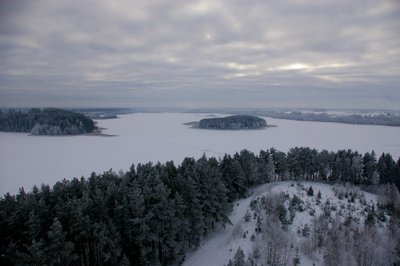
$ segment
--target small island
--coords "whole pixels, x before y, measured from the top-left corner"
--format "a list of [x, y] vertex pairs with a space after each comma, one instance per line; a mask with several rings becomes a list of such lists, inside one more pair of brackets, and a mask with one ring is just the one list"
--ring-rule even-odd
[[9, 132], [24, 132], [29, 133], [32, 135], [76, 135], [92, 133], [98, 130], [95, 125], [95, 122], [91, 119], [82, 114], [61, 109], [53, 108], [47, 108], [41, 109], [37, 108], [33, 108], [28, 110], [18, 110], [18, 111], [11, 109], [7, 111], [0, 111], [0, 131]]
[[267, 122], [263, 119], [258, 117], [247, 115], [236, 115], [220, 118], [208, 118], [200, 120], [197, 125], [198, 128], [207, 129], [232, 130], [240, 130], [257, 129], [261, 129], [267, 127]]

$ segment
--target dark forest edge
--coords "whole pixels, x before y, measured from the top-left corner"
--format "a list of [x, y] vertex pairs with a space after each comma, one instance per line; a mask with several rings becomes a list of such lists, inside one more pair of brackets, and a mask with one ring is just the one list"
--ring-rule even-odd
[[[319, 151], [305, 147], [296, 147], [286, 153], [273, 149], [262, 151], [257, 155], [247, 150], [232, 155], [226, 155], [221, 159], [202, 157], [196, 160], [192, 158], [185, 158], [180, 165], [176, 166], [173, 161], [155, 164], [151, 163], [134, 165], [126, 173], [109, 171], [102, 174], [93, 173], [89, 178], [77, 178], [59, 181], [53, 186], [43, 185], [39, 188], [35, 186], [29, 193], [22, 188], [16, 195], [5, 194], [0, 200], [0, 265], [180, 265], [184, 260], [186, 251], [199, 245], [202, 239], [216, 228], [227, 224], [235, 200], [247, 197], [248, 189], [264, 183], [287, 180], [303, 180], [333, 183], [350, 183], [372, 188], [387, 184], [393, 184], [400, 187], [400, 159], [396, 162], [390, 154], [382, 154], [378, 159], [374, 152], [362, 154], [349, 150], [340, 150], [336, 152]], [[385, 209], [398, 224], [400, 220], [400, 209], [394, 204], [379, 207]], [[396, 243], [399, 251], [400, 243]]]
[[55, 108], [46, 108], [42, 109], [36, 108], [25, 110], [16, 110], [12, 109], [5, 111], [0, 111], [0, 131], [9, 132], [20, 132], [29, 133], [32, 135], [76, 135], [90, 133], [97, 131], [99, 133], [94, 121], [83, 114], [66, 110]]

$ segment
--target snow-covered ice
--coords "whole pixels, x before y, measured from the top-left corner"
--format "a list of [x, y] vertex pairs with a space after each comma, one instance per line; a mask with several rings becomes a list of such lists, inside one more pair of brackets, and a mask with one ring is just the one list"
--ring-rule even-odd
[[394, 127], [340, 124], [336, 123], [306, 122], [266, 118], [267, 123], [278, 126], [259, 130], [235, 131], [203, 130], [190, 128], [182, 123], [199, 120], [208, 115], [184, 113], [137, 113], [128, 115], [122, 115], [119, 119], [99, 121], [99, 126], [107, 129], [103, 133], [119, 135], [114, 137], [80, 136], [29, 136], [28, 134], [0, 132], [0, 196], [7, 192], [16, 193], [19, 187], [23, 186], [29, 191], [34, 184], [52, 184], [64, 178], [87, 176], [93, 171], [100, 172], [112, 169], [117, 170], [128, 170], [131, 164], [172, 160], [177, 163], [181, 162], [184, 157], [199, 157], [204, 153], [209, 156], [221, 157], [226, 153], [232, 154], [246, 148], [251, 151], [258, 153], [261, 149], [268, 149], [272, 147], [286, 152], [291, 148], [297, 146], [308, 146], [313, 148], [330, 150], [351, 149], [364, 153], [373, 150], [379, 155], [383, 152], [390, 152], [396, 160], [400, 155], [400, 127]]

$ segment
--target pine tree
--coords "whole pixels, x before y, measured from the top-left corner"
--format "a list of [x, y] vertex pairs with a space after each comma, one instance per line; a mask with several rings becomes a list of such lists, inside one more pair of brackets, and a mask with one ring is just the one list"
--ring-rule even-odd
[[144, 214], [145, 207], [144, 202], [144, 198], [142, 192], [139, 188], [138, 184], [135, 181], [130, 184], [132, 187], [124, 193], [122, 204], [122, 211], [119, 220], [121, 224], [120, 228], [120, 232], [122, 243], [122, 247], [127, 258], [128, 258], [130, 265], [134, 265], [134, 266], [143, 264], [142, 252], [141, 251], [143, 241], [146, 239], [146, 235], [147, 227], [143, 218]]
[[232, 202], [236, 199], [244, 196], [246, 191], [245, 179], [243, 171], [239, 161], [233, 158], [229, 155], [225, 155], [220, 163], [220, 170], [221, 176], [225, 184], [228, 191], [228, 197], [230, 202]]
[[376, 161], [377, 163], [375, 152], [373, 151], [370, 153], [365, 153], [362, 159], [363, 168], [362, 171], [363, 176], [367, 185], [372, 184], [373, 184], [377, 181], [374, 182], [374, 173], [378, 173], [376, 171]]
[[318, 191], [316, 198], [316, 204], [319, 205], [321, 201], [322, 195], [321, 196], [321, 191]]
[[40, 236], [41, 230], [41, 224], [40, 217], [36, 214], [34, 210], [30, 210], [32, 211], [29, 214], [29, 219], [26, 224], [27, 224], [28, 228], [28, 232], [30, 239], [35, 239]]
[[255, 155], [251, 152], [245, 149], [241, 151], [239, 157], [239, 161], [243, 170], [246, 182], [245, 181], [246, 187], [250, 187], [258, 183], [258, 167]]
[[269, 151], [272, 156], [274, 164], [275, 164], [275, 171], [278, 176], [280, 179], [281, 180], [285, 180], [288, 176], [287, 172], [288, 172], [287, 158], [285, 153], [284, 153], [280, 151], [276, 151], [275, 149], [271, 148], [270, 151]]
[[218, 169], [218, 164], [212, 161], [208, 161], [206, 157], [204, 156], [196, 162], [196, 170], [199, 179], [195, 181], [197, 182], [200, 194], [200, 199], [202, 203], [202, 208], [206, 232], [211, 229], [214, 229], [216, 223], [220, 223], [225, 224], [229, 222], [228, 214], [232, 208], [232, 204], [228, 202], [228, 199], [226, 195], [227, 191], [225, 184], [223, 182]]
[[181, 177], [182, 179], [180, 193], [185, 204], [184, 215], [186, 218], [188, 223], [187, 232], [186, 231], [187, 237], [188, 247], [198, 246], [203, 236], [205, 226], [204, 221], [204, 217], [202, 211], [202, 203], [200, 197], [200, 193], [198, 189], [196, 184], [190, 175], [186, 177]]
[[276, 169], [273, 157], [271, 156], [269, 156], [267, 161], [266, 168], [268, 179], [270, 181], [276, 181], [276, 172], [275, 174]]
[[233, 265], [236, 266], [246, 266], [245, 257], [243, 250], [239, 246], [234, 256], [233, 261]]
[[49, 258], [47, 254], [45, 249], [46, 245], [45, 241], [42, 238], [37, 241], [36, 240], [32, 240], [32, 244], [27, 246], [27, 251], [29, 255], [22, 254], [22, 253], [16, 255], [22, 259], [18, 264], [27, 265], [45, 265], [49, 264], [48, 261]]
[[251, 215], [248, 209], [245, 214], [244, 219], [245, 222], [249, 222], [251, 218]]
[[312, 197], [313, 195], [314, 197], [314, 192], [312, 187], [311, 185], [307, 191], [307, 195]]
[[356, 184], [360, 184], [364, 183], [364, 180], [362, 178], [362, 171], [364, 167], [362, 160], [363, 162], [363, 160], [361, 156], [357, 154], [351, 159], [351, 169], [352, 179], [352, 183]]
[[379, 174], [381, 182], [382, 183], [384, 184], [389, 183], [394, 183], [395, 181], [399, 179], [396, 175], [396, 165], [391, 155], [383, 153], [379, 159], [377, 165], [377, 170]]
[[54, 218], [53, 223], [48, 232], [48, 241], [46, 245], [47, 256], [49, 260], [49, 265], [69, 265], [72, 261], [76, 259], [77, 255], [73, 254], [74, 244], [66, 239], [66, 233], [64, 232], [61, 224], [57, 218]]

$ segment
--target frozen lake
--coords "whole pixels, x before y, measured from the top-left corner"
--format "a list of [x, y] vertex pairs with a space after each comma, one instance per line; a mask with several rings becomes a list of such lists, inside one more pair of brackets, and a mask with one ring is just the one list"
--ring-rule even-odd
[[42, 183], [51, 184], [64, 178], [87, 176], [93, 171], [102, 172], [110, 169], [117, 170], [128, 170], [131, 164], [172, 160], [178, 165], [184, 157], [199, 157], [204, 153], [210, 156], [221, 157], [226, 153], [232, 154], [245, 148], [257, 153], [262, 149], [275, 148], [286, 152], [291, 148], [297, 146], [307, 146], [321, 150], [353, 149], [363, 153], [375, 150], [378, 156], [383, 152], [391, 153], [396, 161], [400, 155], [400, 127], [392, 127], [340, 124], [336, 123], [304, 122], [265, 118], [268, 124], [272, 124], [278, 126], [260, 130], [238, 131], [227, 131], [196, 129], [190, 128], [182, 123], [199, 120], [207, 115], [197, 114], [164, 113], [136, 113], [138, 114], [122, 115], [119, 119], [99, 121], [99, 126], [107, 129], [103, 133], [119, 135], [114, 137], [86, 136], [64, 136], [60, 137], [36, 136], [20, 133], [6, 133], [0, 132], [0, 196], [7, 192], [16, 193], [19, 187], [24, 186], [29, 191], [34, 184], [38, 185]]

